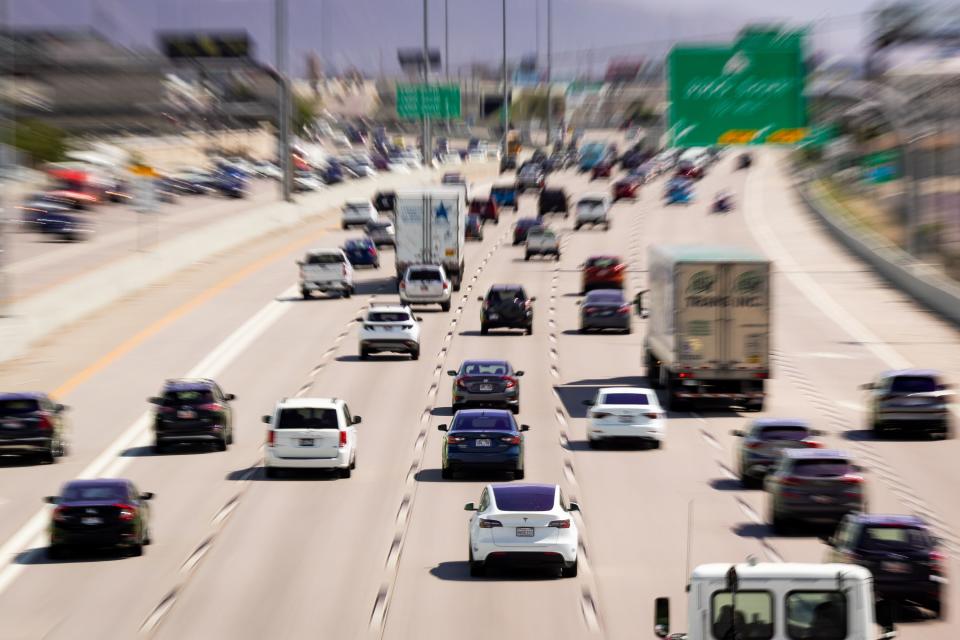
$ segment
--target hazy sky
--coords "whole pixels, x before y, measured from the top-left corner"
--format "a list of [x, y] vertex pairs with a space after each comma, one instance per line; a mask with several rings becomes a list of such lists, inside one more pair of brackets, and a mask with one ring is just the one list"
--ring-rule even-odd
[[[610, 56], [642, 55], [662, 51], [672, 41], [686, 38], [729, 39], [745, 22], [779, 20], [796, 24], [815, 23], [814, 47], [846, 55], [857, 52], [866, 18], [859, 15], [876, 5], [876, 0], [669, 0], [668, 4], [646, 0], [553, 0], [553, 46], [556, 71], [571, 73], [590, 67], [599, 73]], [[124, 44], [151, 45], [157, 30], [190, 29], [246, 29], [257, 42], [259, 59], [273, 60], [273, 0], [8, 0], [10, 21], [17, 26], [90, 26]], [[289, 0], [290, 60], [299, 70], [307, 53], [314, 49], [330, 64], [340, 67], [352, 64], [373, 71], [382, 63], [389, 72], [396, 68], [396, 48], [422, 45], [422, 0]], [[495, 0], [447, 0], [450, 13], [450, 59], [452, 68], [477, 60], [495, 62], [500, 56], [500, 3]], [[508, 24], [508, 57], [515, 58], [536, 50], [538, 42], [543, 56], [546, 48], [546, 0], [507, 0]], [[430, 45], [443, 48], [443, 0], [430, 0]], [[541, 27], [536, 29], [538, 5]]]

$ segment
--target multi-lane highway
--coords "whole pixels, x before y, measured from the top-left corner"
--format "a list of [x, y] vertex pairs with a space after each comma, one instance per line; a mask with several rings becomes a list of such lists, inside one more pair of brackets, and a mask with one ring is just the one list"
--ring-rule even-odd
[[[523, 261], [523, 248], [510, 246], [512, 220], [535, 214], [536, 198], [523, 195], [519, 214], [505, 213], [498, 226], [488, 226], [484, 241], [467, 245], [467, 282], [449, 313], [424, 308], [421, 359], [383, 357], [359, 361], [355, 318], [371, 300], [395, 300], [390, 257], [379, 271], [358, 271], [357, 295], [349, 299], [300, 300], [295, 291], [295, 259], [309, 246], [337, 246], [346, 237], [329, 218], [242, 248], [126, 301], [36, 348], [28, 358], [0, 370], [0, 388], [50, 390], [72, 409], [72, 450], [54, 466], [7, 464], [0, 474], [0, 638], [363, 638], [487, 638], [492, 631], [520, 638], [652, 638], [653, 598], [667, 594], [674, 601], [673, 630], [685, 628], [683, 598], [689, 567], [711, 561], [822, 561], [826, 547], [813, 535], [774, 536], [767, 524], [764, 492], [742, 489], [733, 476], [734, 430], [756, 415], [731, 412], [670, 413], [666, 444], [661, 450], [591, 450], [585, 441], [585, 401], [601, 386], [642, 384], [643, 319], [635, 318], [632, 335], [577, 334], [580, 262], [593, 253], [620, 254], [629, 264], [628, 292], [644, 289], [648, 245], [681, 242], [735, 244], [756, 249], [774, 260], [774, 366], [765, 415], [807, 418], [826, 432], [829, 445], [851, 450], [866, 468], [870, 511], [923, 514], [944, 538], [950, 576], [958, 571], [960, 505], [954, 493], [958, 441], [873, 441], [865, 428], [863, 392], [856, 389], [882, 369], [912, 365], [943, 369], [951, 382], [960, 380], [960, 341], [955, 330], [919, 309], [831, 242], [798, 204], [779, 151], [763, 151], [750, 171], [733, 172], [733, 157], [724, 158], [696, 187], [697, 201], [689, 206], [662, 206], [662, 179], [644, 187], [638, 202], [614, 204], [611, 230], [573, 230], [569, 220], [552, 222], [564, 235], [561, 261]], [[505, 358], [524, 371], [521, 422], [532, 426], [526, 441], [526, 480], [558, 483], [581, 507], [580, 575], [573, 580], [526, 573], [469, 578], [465, 502], [476, 500], [488, 478], [441, 480], [438, 423], [450, 422], [450, 380], [444, 373], [470, 357]], [[88, 556], [53, 562], [45, 555], [47, 510], [40, 500], [74, 477], [122, 476], [155, 493], [153, 542], [143, 557]], [[260, 419], [281, 397], [342, 396], [360, 416], [358, 468], [349, 480], [311, 473], [267, 481], [259, 465], [264, 429]], [[183, 452], [158, 456], [151, 453], [145, 398], [155, 394], [165, 377], [211, 376], [236, 396], [237, 440], [227, 452]], [[519, 282], [536, 298], [533, 335], [479, 333], [479, 296], [493, 283]], [[955, 639], [960, 598], [950, 588], [945, 621], [912, 620], [900, 626], [902, 639]], [[610, 187], [566, 171], [548, 178], [574, 195]], [[721, 187], [732, 191], [738, 208], [726, 215], [709, 214], [709, 201]]]

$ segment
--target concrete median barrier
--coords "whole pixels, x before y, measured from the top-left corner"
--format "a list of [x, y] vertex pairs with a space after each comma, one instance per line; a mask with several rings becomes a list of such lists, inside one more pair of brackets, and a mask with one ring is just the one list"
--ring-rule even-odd
[[855, 226], [849, 222], [839, 209], [841, 205], [833, 200], [816, 183], [798, 183], [797, 190], [809, 209], [824, 225], [833, 237], [892, 284], [928, 308], [954, 324], [960, 327], [960, 285], [929, 266], [919, 263], [916, 259], [871, 230]]

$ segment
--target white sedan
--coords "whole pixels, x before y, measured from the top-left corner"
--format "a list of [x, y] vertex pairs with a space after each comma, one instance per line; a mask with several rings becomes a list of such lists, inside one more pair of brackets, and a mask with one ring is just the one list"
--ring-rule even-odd
[[571, 513], [580, 509], [576, 502], [566, 505], [560, 487], [554, 484], [505, 483], [486, 485], [478, 504], [466, 503], [465, 510], [475, 512], [469, 523], [469, 556], [470, 576], [477, 577], [484, 575], [489, 567], [516, 567], [554, 569], [563, 577], [576, 577], [578, 570], [578, 529]]
[[633, 387], [600, 388], [595, 399], [584, 401], [585, 405], [589, 406], [587, 436], [590, 448], [598, 448], [604, 440], [624, 440], [631, 439], [645, 443], [656, 449], [660, 449], [665, 440], [667, 421], [665, 412], [661, 407], [654, 391], [648, 388]]

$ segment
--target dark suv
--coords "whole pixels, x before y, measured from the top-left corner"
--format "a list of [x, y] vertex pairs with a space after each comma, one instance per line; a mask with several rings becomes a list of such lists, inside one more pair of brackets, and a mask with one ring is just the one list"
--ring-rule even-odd
[[492, 286], [485, 297], [477, 297], [482, 302], [481, 315], [481, 334], [486, 335], [491, 328], [506, 328], [523, 329], [529, 334], [533, 334], [533, 308], [532, 304], [536, 298], [527, 296], [522, 286], [518, 285], [503, 284]]
[[0, 393], [0, 454], [17, 454], [25, 456], [38, 456], [42, 463], [53, 463], [56, 457], [65, 455], [67, 426], [64, 416], [66, 406], [53, 402], [46, 394], [34, 392]]
[[564, 189], [560, 188], [544, 188], [540, 193], [538, 201], [538, 218], [550, 213], [562, 213], [566, 218], [569, 214], [569, 199]]
[[941, 599], [943, 586], [946, 582], [944, 554], [940, 550], [939, 541], [931, 532], [926, 522], [919, 517], [902, 515], [851, 514], [841, 521], [834, 536], [829, 539], [825, 562], [857, 564], [869, 569], [873, 575], [875, 591], [881, 598], [908, 601], [928, 609], [939, 619], [942, 612]]
[[165, 453], [172, 444], [203, 443], [213, 444], [217, 450], [224, 451], [233, 441], [233, 413], [229, 403], [236, 398], [233, 394], [225, 394], [212, 379], [172, 379], [166, 381], [160, 395], [148, 399], [150, 403], [156, 405], [154, 425], [156, 453]]
[[833, 525], [849, 513], [866, 511], [865, 483], [859, 466], [853, 463], [851, 458], [846, 452], [824, 449], [783, 449], [777, 468], [765, 479], [764, 487], [769, 496], [769, 518], [773, 531], [778, 534], [786, 532], [788, 523], [798, 519], [811, 523], [828, 523]]

